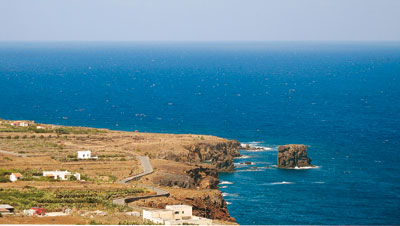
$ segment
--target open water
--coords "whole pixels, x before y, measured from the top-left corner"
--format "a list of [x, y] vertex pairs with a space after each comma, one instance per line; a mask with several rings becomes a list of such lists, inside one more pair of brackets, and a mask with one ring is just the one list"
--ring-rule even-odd
[[[229, 204], [230, 214], [241, 224], [400, 224], [400, 43], [170, 43], [4, 43], [0, 44], [0, 118], [34, 120], [38, 122], [76, 126], [87, 126], [131, 131], [135, 130], [151, 132], [209, 134], [251, 143], [266, 149], [256, 152], [242, 151], [244, 158], [236, 160], [237, 172], [220, 174], [221, 183], [220, 188]], [[310, 145], [308, 152], [318, 169], [282, 170], [275, 168], [278, 144], [298, 143]], [[254, 165], [239, 164], [250, 160]]]

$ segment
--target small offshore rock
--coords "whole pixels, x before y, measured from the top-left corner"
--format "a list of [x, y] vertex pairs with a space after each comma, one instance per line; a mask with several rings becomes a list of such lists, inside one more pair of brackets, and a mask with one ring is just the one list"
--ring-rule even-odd
[[306, 167], [314, 167], [311, 163], [312, 159], [307, 157], [307, 147], [306, 145], [298, 144], [290, 144], [286, 145], [283, 145], [279, 146], [278, 151], [278, 158], [277, 167], [281, 168], [285, 168]]

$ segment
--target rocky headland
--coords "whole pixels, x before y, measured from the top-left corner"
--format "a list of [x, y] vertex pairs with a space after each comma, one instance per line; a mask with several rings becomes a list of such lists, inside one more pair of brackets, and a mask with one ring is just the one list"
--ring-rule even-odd
[[296, 144], [289, 144], [287, 145], [283, 145], [279, 146], [278, 151], [277, 167], [282, 168], [290, 169], [298, 167], [314, 167], [311, 163], [311, 158], [307, 157], [307, 147], [306, 145]]
[[[188, 134], [163, 134], [119, 131], [81, 127], [73, 127], [42, 124], [27, 121], [28, 126], [19, 126], [8, 120], [0, 120], [0, 149], [7, 152], [0, 154], [0, 168], [36, 171], [65, 169], [85, 175], [86, 182], [70, 182], [67, 189], [74, 190], [74, 186], [96, 186], [96, 188], [104, 186], [128, 187], [144, 185], [162, 188], [170, 193], [170, 197], [158, 197], [135, 201], [129, 204], [130, 207], [157, 207], [161, 208], [169, 204], [185, 204], [192, 205], [194, 214], [220, 221], [224, 224], [235, 224], [235, 219], [230, 216], [227, 209], [227, 205], [218, 186], [219, 181], [218, 172], [223, 171], [232, 171], [234, 167], [234, 158], [240, 156], [239, 150], [241, 146], [238, 141], [225, 139], [213, 136]], [[137, 174], [143, 170], [136, 156], [149, 156], [154, 172], [128, 184], [122, 185], [115, 182]], [[57, 189], [61, 182], [23, 182], [12, 183], [14, 189], [23, 189], [27, 184], [38, 189]], [[92, 154], [100, 157], [96, 160], [76, 160], [76, 154], [78, 150], [91, 150]], [[4, 183], [0, 188], [10, 184]], [[17, 153], [12, 155], [6, 153]]]

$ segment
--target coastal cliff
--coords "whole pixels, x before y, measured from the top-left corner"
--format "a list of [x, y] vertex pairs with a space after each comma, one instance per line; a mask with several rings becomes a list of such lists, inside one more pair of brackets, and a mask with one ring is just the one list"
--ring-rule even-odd
[[[119, 189], [144, 185], [162, 188], [170, 193], [170, 197], [160, 197], [148, 198], [130, 203], [129, 207], [156, 207], [161, 208], [169, 204], [185, 204], [192, 205], [194, 214], [223, 222], [220, 224], [235, 224], [235, 219], [230, 217], [225, 200], [218, 188], [219, 181], [218, 176], [218, 171], [232, 171], [234, 168], [233, 159], [239, 155], [240, 142], [233, 140], [229, 140], [213, 136], [186, 134], [164, 134], [118, 131], [81, 127], [60, 126], [27, 122], [28, 126], [23, 127], [16, 125], [14, 121], [0, 120], [0, 150], [6, 151], [0, 154], [3, 160], [0, 164], [0, 168], [33, 172], [45, 170], [57, 170], [64, 169], [74, 172], [78, 172], [85, 177], [85, 182], [69, 182], [69, 190], [74, 190], [75, 184], [100, 187], [107, 186], [112, 186]], [[113, 182], [139, 174], [144, 170], [136, 156], [149, 156], [154, 172], [128, 184], [124, 185]], [[13, 183], [14, 187], [23, 189], [27, 184], [41, 190], [43, 187], [56, 189], [60, 182], [45, 181], [30, 183]], [[94, 160], [81, 160], [76, 157], [77, 150], [91, 150], [91, 154], [99, 156]]]
[[295, 144], [289, 144], [287, 145], [283, 145], [279, 146], [278, 151], [278, 155], [277, 166], [280, 168], [286, 168], [305, 167], [314, 167], [311, 164], [312, 159], [307, 157], [307, 146], [303, 145]]
[[226, 140], [226, 141], [215, 143], [217, 144], [201, 143], [197, 144], [188, 146], [186, 148], [189, 152], [188, 158], [189, 162], [208, 162], [216, 166], [219, 171], [232, 171], [234, 168], [234, 157], [240, 157], [239, 149], [241, 146], [239, 142], [234, 140]]
[[224, 140], [226, 139], [218, 141], [204, 141], [193, 143], [188, 145], [184, 145], [185, 152], [167, 151], [162, 152], [157, 154], [156, 158], [171, 160], [179, 162], [190, 163], [207, 163], [213, 165], [220, 171], [232, 171], [234, 168], [234, 157], [240, 156], [239, 149], [241, 147], [239, 142], [234, 140]]
[[[230, 216], [227, 209], [227, 205], [221, 193], [218, 189], [219, 180], [218, 176], [218, 172], [225, 171], [232, 171], [234, 168], [234, 157], [240, 156], [239, 150], [240, 146], [240, 142], [233, 140], [220, 139], [218, 140], [212, 140], [196, 142], [189, 145], [184, 145], [184, 151], [166, 151], [158, 153], [152, 160], [153, 165], [157, 168], [156, 172], [148, 178], [152, 183], [161, 186], [169, 190], [168, 188], [177, 189], [185, 189], [174, 195], [172, 192], [170, 198], [163, 198], [155, 202], [143, 202], [142, 205], [148, 207], [163, 207], [164, 204], [188, 204], [193, 206], [193, 210], [196, 215], [218, 220], [229, 222], [235, 222], [235, 219]], [[188, 189], [192, 192], [187, 193]]]

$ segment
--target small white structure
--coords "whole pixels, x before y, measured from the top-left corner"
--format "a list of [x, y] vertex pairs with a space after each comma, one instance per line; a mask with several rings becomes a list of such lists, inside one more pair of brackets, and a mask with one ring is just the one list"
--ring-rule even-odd
[[13, 121], [15, 122], [11, 122], [10, 125], [14, 126], [18, 126], [25, 127], [29, 126], [29, 122], [23, 121]]
[[3, 215], [10, 214], [14, 214], [14, 207], [7, 204], [0, 204], [0, 213]]
[[90, 159], [91, 157], [91, 151], [89, 150], [85, 150], [87, 151], [80, 151], [76, 152], [78, 153], [78, 159]]
[[156, 224], [173, 225], [184, 225], [182, 224], [191, 225], [212, 225], [212, 220], [205, 218], [194, 216], [192, 214], [192, 206], [186, 205], [167, 205], [165, 209], [147, 209], [143, 210], [143, 220], [147, 220], [152, 222]]
[[80, 180], [80, 174], [78, 173], [72, 174], [71, 172], [67, 171], [43, 171], [43, 176], [49, 177], [53, 177], [55, 179], [66, 180], [70, 179], [71, 176], [73, 176], [78, 180]]
[[17, 180], [22, 178], [22, 174], [18, 173], [12, 173], [10, 176], [10, 181], [13, 182], [17, 181]]
[[164, 208], [167, 210], [172, 210], [174, 215], [174, 219], [179, 220], [186, 219], [190, 219], [192, 216], [192, 206], [186, 205], [168, 205]]
[[93, 156], [91, 155], [91, 151], [89, 150], [85, 150], [87, 151], [78, 151], [77, 154], [77, 158], [80, 159], [96, 159], [99, 157], [97, 156]]
[[32, 209], [27, 209], [29, 210], [23, 210], [23, 214], [26, 216], [33, 216], [36, 212], [36, 211]]

